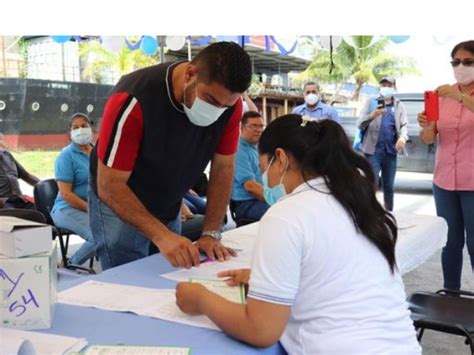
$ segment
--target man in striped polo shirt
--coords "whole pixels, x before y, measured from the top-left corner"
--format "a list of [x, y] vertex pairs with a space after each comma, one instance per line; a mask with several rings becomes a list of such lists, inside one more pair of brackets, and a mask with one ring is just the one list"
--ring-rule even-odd
[[[199, 264], [199, 250], [205, 252], [208, 256], [223, 261], [236, 253], [220, 243], [220, 225], [225, 214], [230, 195], [234, 169], [234, 156], [237, 150], [242, 109], [241, 95], [248, 88], [251, 78], [251, 64], [247, 53], [235, 43], [219, 42], [206, 47], [190, 62], [165, 63], [145, 68], [124, 76], [115, 87], [105, 106], [97, 144], [91, 155], [89, 205], [91, 228], [98, 247], [97, 253], [104, 269], [123, 264], [149, 255], [150, 251], [157, 247], [174, 267], [189, 267]], [[187, 239], [179, 235], [181, 227], [180, 206], [183, 196], [197, 180], [210, 160], [211, 166], [207, 207], [202, 236], [194, 245]]]

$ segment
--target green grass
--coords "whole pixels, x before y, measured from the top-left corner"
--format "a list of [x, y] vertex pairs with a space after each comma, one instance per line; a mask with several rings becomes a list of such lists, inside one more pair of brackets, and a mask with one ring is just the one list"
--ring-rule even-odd
[[18, 162], [30, 173], [36, 176], [41, 179], [52, 178], [54, 177], [54, 164], [56, 159], [60, 152], [61, 151], [42, 151], [38, 150], [36, 151], [30, 151], [12, 152], [13, 155]]

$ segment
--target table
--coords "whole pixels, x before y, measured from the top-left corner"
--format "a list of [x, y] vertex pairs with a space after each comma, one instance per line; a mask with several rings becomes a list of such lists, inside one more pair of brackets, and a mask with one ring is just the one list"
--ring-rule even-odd
[[[435, 216], [421, 215], [399, 212], [395, 212], [394, 215], [397, 221], [399, 227], [398, 238], [396, 245], [396, 258], [399, 269], [402, 275], [408, 273], [428, 260], [432, 255], [446, 244], [448, 227], [446, 221], [442, 218]], [[257, 235], [258, 231], [258, 223], [254, 223], [237, 229], [232, 230], [226, 233], [227, 236], [237, 237], [239, 235]]]
[[[86, 338], [89, 344], [117, 344], [159, 346], [176, 346], [191, 347], [193, 355], [206, 354], [285, 354], [284, 350], [279, 343], [267, 349], [257, 349], [231, 338], [222, 332], [180, 324], [152, 318], [139, 316], [129, 313], [112, 312], [93, 308], [75, 306], [57, 303], [52, 328], [39, 332]], [[124, 284], [145, 287], [175, 289], [176, 282], [162, 278], [160, 275], [174, 270], [162, 256], [158, 254], [140, 260], [107, 270], [97, 275], [79, 277], [81, 278], [66, 277], [67, 280], [59, 283], [59, 291], [63, 290], [89, 280]]]
[[[86, 338], [90, 344], [112, 344], [178, 346], [192, 347], [192, 354], [284, 354], [284, 349], [278, 344], [266, 349], [256, 349], [232, 339], [221, 332], [174, 323], [127, 313], [111, 312], [97, 309], [61, 304], [57, 304], [56, 312], [52, 328], [42, 332]], [[399, 268], [402, 274], [410, 271], [422, 264], [435, 252], [445, 244], [447, 236], [447, 223], [442, 219], [437, 217], [400, 213], [395, 213], [400, 228], [396, 251]], [[98, 275], [83, 277], [77, 279], [71, 278], [59, 283], [59, 290], [63, 290], [90, 279], [106, 282], [153, 288], [175, 288], [176, 282], [160, 277], [160, 275], [174, 270], [161, 255], [155, 255], [108, 270]], [[240, 236], [256, 236], [258, 231], [258, 222], [224, 233], [224, 240], [228, 238], [234, 240]]]

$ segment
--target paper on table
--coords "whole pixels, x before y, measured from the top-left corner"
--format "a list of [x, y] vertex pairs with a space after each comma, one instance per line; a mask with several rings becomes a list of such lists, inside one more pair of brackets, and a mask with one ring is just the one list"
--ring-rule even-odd
[[32, 332], [0, 327], [0, 337], [2, 340], [0, 344], [0, 354], [5, 355], [13, 354], [24, 355], [44, 354], [55, 355], [59, 355], [68, 352], [78, 352], [88, 344], [85, 338], [78, 338], [49, 334]]
[[198, 283], [204, 285], [208, 289], [213, 292], [223, 297], [232, 302], [244, 304], [245, 302], [245, 290], [243, 285], [235, 286], [231, 286], [227, 285], [225, 281], [221, 280], [217, 281], [218, 280], [194, 279], [190, 279], [190, 282], [194, 283]]
[[216, 261], [203, 263], [198, 267], [193, 267], [189, 269], [180, 269], [178, 270], [160, 275], [165, 278], [181, 282], [187, 281], [191, 279], [223, 280], [217, 276], [218, 272], [235, 269], [250, 268], [251, 264], [251, 252], [247, 251], [243, 251], [238, 253], [238, 257], [232, 258], [223, 262]]
[[[165, 289], [155, 289], [101, 282], [90, 280], [79, 285], [58, 293], [58, 302], [81, 306], [98, 308], [113, 311], [130, 312], [140, 315], [209, 329], [220, 330], [210, 319], [205, 316], [191, 316], [182, 312], [176, 305], [175, 290]], [[127, 297], [118, 298], [116, 294], [126, 294]]]
[[97, 345], [93, 345], [88, 348], [84, 353], [84, 355], [188, 355], [192, 352], [190, 348], [176, 347], [162, 347], [140, 346], [131, 346]]

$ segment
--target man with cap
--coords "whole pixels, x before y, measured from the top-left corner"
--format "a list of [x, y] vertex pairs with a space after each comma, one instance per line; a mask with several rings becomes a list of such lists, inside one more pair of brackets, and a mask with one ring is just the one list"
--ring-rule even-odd
[[336, 110], [331, 106], [321, 102], [320, 97], [320, 86], [315, 82], [312, 81], [305, 83], [303, 91], [305, 102], [304, 104], [297, 106], [293, 109], [292, 113], [297, 114], [304, 116], [308, 116], [314, 119], [314, 120], [329, 119], [333, 120], [341, 124], [340, 119]]
[[408, 122], [406, 108], [394, 95], [396, 91], [396, 82], [394, 76], [384, 76], [380, 81], [380, 89], [379, 96], [368, 100], [363, 107], [357, 123], [358, 128], [364, 132], [360, 148], [372, 165], [377, 180], [381, 172], [385, 208], [391, 212], [393, 209], [394, 185], [397, 163], [397, 153], [402, 152], [406, 154], [405, 149], [405, 145], [408, 139]]

